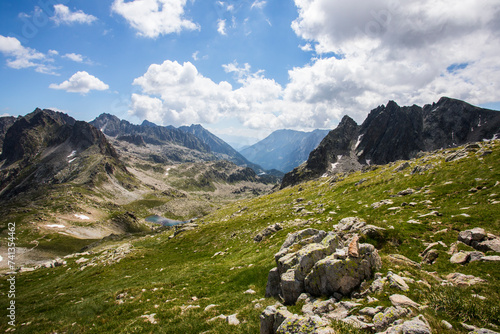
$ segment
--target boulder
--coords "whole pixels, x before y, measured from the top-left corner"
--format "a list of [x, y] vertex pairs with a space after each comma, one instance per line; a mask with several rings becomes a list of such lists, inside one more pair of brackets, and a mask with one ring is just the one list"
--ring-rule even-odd
[[432, 331], [426, 319], [421, 315], [420, 315], [410, 320], [406, 321], [401, 324], [396, 324], [387, 329], [383, 334], [431, 334]]
[[380, 312], [376, 314], [373, 318], [373, 322], [376, 332], [380, 332], [386, 329], [393, 323], [398, 319], [403, 317], [410, 313], [408, 309], [400, 307], [388, 307], [384, 312]]
[[289, 247], [294, 244], [298, 243], [303, 240], [310, 239], [310, 243], [314, 242], [316, 243], [321, 241], [326, 235], [326, 231], [322, 231], [315, 229], [310, 228], [292, 233], [290, 233], [280, 249], [281, 251]]
[[470, 257], [470, 256], [469, 252], [459, 252], [454, 254], [453, 254], [451, 258], [450, 257], [450, 262], [456, 264], [465, 264], [469, 261]]
[[304, 290], [304, 285], [303, 281], [298, 280], [295, 275], [295, 272], [292, 268], [285, 273], [281, 275], [281, 280], [280, 284], [281, 288], [281, 294], [283, 298], [286, 305], [293, 305]]
[[253, 240], [257, 242], [259, 242], [263, 240], [266, 237], [278, 231], [283, 229], [283, 227], [278, 223], [277, 223], [267, 227], [256, 235]]
[[439, 257], [439, 253], [436, 249], [432, 249], [427, 252], [426, 253], [422, 260], [422, 262], [430, 265], [434, 263], [437, 259]]
[[372, 245], [366, 244], [359, 244], [359, 257], [355, 258], [350, 256], [344, 257], [344, 255], [336, 256], [336, 253], [317, 262], [312, 270], [307, 276], [305, 280], [305, 286], [306, 292], [316, 296], [327, 295], [332, 295], [335, 293], [339, 293], [343, 295], [349, 295], [352, 291], [360, 286], [363, 281], [371, 277], [374, 270], [378, 270], [381, 266], [381, 261], [377, 251]]
[[391, 272], [389, 272], [387, 276], [387, 279], [389, 283], [390, 287], [398, 289], [404, 291], [409, 291], [410, 288], [409, 287], [405, 281], [401, 276], [394, 274]]
[[485, 230], [481, 228], [474, 228], [474, 229], [462, 231], [459, 233], [458, 240], [468, 245], [471, 245], [473, 241], [481, 242], [486, 236]]
[[484, 328], [480, 328], [482, 329], [476, 329], [468, 333], [469, 334], [500, 334], [499, 332], [497, 332]]
[[310, 333], [319, 334], [317, 333], [330, 334], [328, 333], [335, 334], [335, 332], [330, 328], [328, 323], [321, 319], [320, 317], [316, 316], [305, 317], [296, 315], [291, 316], [281, 323], [276, 332], [278, 334], [289, 334]]
[[473, 242], [472, 241], [472, 246], [476, 249], [485, 252], [491, 251], [500, 253], [500, 238], [493, 238], [495, 239], [485, 240], [477, 243]]
[[487, 282], [486, 280], [476, 277], [472, 275], [467, 275], [460, 273], [452, 273], [446, 276], [447, 280], [455, 285], [460, 286], [468, 286], [480, 283], [484, 283]]
[[281, 291], [280, 286], [280, 277], [277, 266], [276, 268], [271, 269], [268, 275], [268, 281], [266, 287], [265, 297], [275, 297], [275, 298], [279, 297]]
[[346, 217], [348, 218], [341, 219], [338, 224], [336, 228], [336, 232], [339, 233], [343, 233], [356, 232], [358, 231], [365, 226], [366, 226], [366, 222], [357, 217]]
[[389, 297], [390, 300], [392, 304], [396, 307], [400, 306], [401, 307], [412, 307], [417, 308], [421, 306], [406, 296], [398, 294], [394, 294]]

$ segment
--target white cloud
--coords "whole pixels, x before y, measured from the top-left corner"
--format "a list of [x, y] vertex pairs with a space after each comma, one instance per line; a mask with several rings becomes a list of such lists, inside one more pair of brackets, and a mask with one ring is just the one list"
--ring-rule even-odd
[[62, 4], [55, 4], [54, 7], [54, 16], [50, 18], [58, 25], [64, 24], [69, 25], [76, 23], [85, 24], [90, 24], [97, 20], [95, 16], [87, 14], [80, 10], [73, 12], [66, 6]]
[[127, 2], [123, 0], [115, 0], [112, 5], [112, 10], [124, 17], [131, 26], [136, 29], [139, 35], [144, 37], [155, 38], [161, 35], [173, 33], [178, 33], [184, 30], [196, 30], [200, 27], [191, 21], [184, 18], [184, 8], [187, 0], [135, 0]]
[[[0, 35], [0, 52], [3, 53], [7, 58], [7, 66], [15, 69], [34, 68], [37, 72], [45, 74], [56, 74], [54, 71], [55, 67], [46, 63], [52, 61], [52, 59], [34, 49], [22, 46], [21, 42], [17, 38], [11, 37], [7, 37]], [[53, 49], [48, 54], [53, 55]]]
[[[289, 71], [290, 81], [286, 88], [285, 98], [306, 102], [312, 105], [320, 105], [337, 110], [336, 114], [350, 113], [359, 121], [363, 120], [369, 110], [392, 99], [401, 104], [423, 104], [435, 101], [442, 95], [463, 99], [476, 104], [500, 100], [500, 69], [496, 60], [500, 51], [500, 45], [490, 41], [497, 41], [500, 30], [497, 18], [500, 14], [500, 7], [497, 0], [485, 0], [480, 3], [472, 0], [455, 1], [447, 0], [411, 0], [402, 4], [394, 0], [360, 0], [355, 4], [337, 0], [295, 0], [300, 16], [293, 22], [292, 27], [297, 35], [314, 44], [315, 51], [324, 56], [307, 66]], [[453, 64], [463, 64], [454, 71], [447, 70]], [[332, 52], [338, 56], [333, 58]]]
[[81, 63], [84, 59], [82, 55], [73, 53], [69, 53], [62, 56], [64, 58], [70, 59], [70, 60]]
[[222, 35], [227, 35], [226, 30], [226, 20], [220, 19], [217, 22], [217, 31]]
[[59, 84], [52, 84], [48, 87], [52, 89], [64, 90], [68, 92], [72, 92], [84, 94], [88, 93], [91, 90], [105, 90], [109, 89], [109, 86], [97, 78], [84, 71], [79, 71], [73, 75], [67, 80]]
[[263, 0], [256, 0], [252, 3], [251, 8], [251, 9], [255, 8], [262, 9], [267, 3], [267, 1]]

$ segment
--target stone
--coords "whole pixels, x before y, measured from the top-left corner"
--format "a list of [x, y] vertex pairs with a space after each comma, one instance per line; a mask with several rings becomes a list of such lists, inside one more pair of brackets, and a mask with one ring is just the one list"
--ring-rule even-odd
[[473, 241], [477, 241], [479, 242], [483, 240], [486, 236], [485, 230], [477, 227], [477, 228], [472, 229], [459, 232], [458, 240], [470, 246]]
[[394, 322], [398, 319], [405, 316], [410, 313], [407, 309], [399, 307], [388, 307], [384, 312], [380, 312], [376, 314], [373, 318], [373, 322], [376, 332], [380, 332], [386, 329]]
[[268, 275], [268, 281], [266, 287], [265, 297], [275, 297], [275, 298], [279, 297], [281, 291], [280, 286], [280, 277], [277, 266], [276, 268], [271, 269]]
[[326, 331], [323, 330], [328, 328], [328, 323], [327, 323], [317, 316], [312, 316], [304, 317], [296, 315], [292, 315], [292, 316], [284, 320], [278, 328], [276, 332], [277, 334], [308, 333], [318, 333], [318, 329], [319, 330], [323, 329], [322, 333], [335, 333], [330, 330]]
[[284, 300], [285, 305], [293, 305], [296, 301], [302, 292], [304, 292], [304, 283], [295, 278], [295, 270], [291, 269], [285, 273], [281, 275], [281, 280], [280, 284], [281, 288], [281, 294]]
[[213, 304], [209, 304], [211, 305], [206, 306], [204, 310], [206, 312], [218, 306], [219, 305]]
[[500, 256], [485, 256], [481, 258], [481, 261], [488, 262], [499, 262], [500, 260]]
[[283, 229], [283, 227], [278, 223], [277, 223], [267, 227], [256, 235], [254, 238], [254, 241], [259, 242], [263, 240], [266, 237], [278, 231]]
[[362, 243], [359, 247], [359, 257], [336, 258], [334, 254], [323, 259], [317, 262], [310, 273], [306, 276], [305, 283], [305, 288], [307, 292], [314, 296], [318, 296], [325, 295], [330, 296], [335, 293], [339, 293], [345, 296], [349, 294], [361, 284], [366, 279], [370, 278], [373, 271], [378, 270], [381, 266], [381, 260], [376, 249], [371, 245]]
[[356, 235], [355, 235], [349, 244], [348, 249], [348, 256], [357, 258], [358, 256], [359, 258], [359, 237]]
[[353, 327], [365, 330], [372, 330], [374, 327], [374, 325], [370, 323], [366, 323], [364, 318], [363, 317], [351, 315], [351, 316], [341, 320], [342, 321], [353, 326]]
[[465, 264], [469, 261], [470, 257], [470, 254], [467, 252], [462, 252], [462, 251], [452, 255], [450, 259], [450, 262], [456, 264]]
[[253, 291], [255, 290], [249, 289], [245, 291], [244, 294], [254, 294], [257, 292]]
[[450, 323], [445, 320], [442, 320], [441, 323], [441, 325], [445, 328], [449, 330], [453, 329], [453, 327]]
[[336, 231], [337, 232], [349, 233], [350, 232], [356, 232], [358, 231], [365, 226], [366, 226], [366, 222], [357, 217], [348, 217], [340, 220], [337, 226]]
[[312, 238], [310, 243], [315, 242], [319, 242], [326, 236], [326, 232], [324, 231], [320, 231], [316, 229], [308, 228], [309, 229], [302, 230], [297, 232], [291, 233], [288, 235], [280, 250], [281, 251], [289, 247], [294, 244], [306, 239]]
[[475, 329], [472, 331], [467, 334], [500, 334], [499, 332], [497, 332], [484, 328], [480, 328], [482, 329]]
[[398, 324], [387, 329], [386, 334], [431, 334], [432, 331], [426, 319], [421, 315], [420, 315], [410, 320], [406, 321], [401, 324]]
[[474, 285], [479, 283], [483, 283], [487, 282], [486, 280], [476, 277], [472, 275], [467, 275], [460, 273], [452, 273], [446, 276], [447, 281], [448, 281], [458, 286], [469, 286]]
[[469, 262], [480, 261], [485, 255], [484, 253], [477, 251], [471, 251], [473, 252], [469, 252]]
[[275, 316], [277, 312], [277, 309], [273, 306], [268, 306], [262, 313], [260, 316], [260, 334], [274, 334], [274, 328]]
[[439, 252], [435, 249], [431, 249], [431, 250], [427, 252], [423, 258], [422, 262], [430, 265], [434, 263], [437, 259], [439, 256]]
[[240, 324], [240, 322], [237, 318], [237, 314], [233, 314], [226, 317], [226, 320], [229, 325], [234, 325], [236, 326]]
[[372, 208], [376, 209], [384, 205], [392, 205], [394, 202], [391, 200], [381, 200], [383, 201], [376, 202], [372, 204], [371, 205]]
[[393, 305], [394, 306], [399, 307], [397, 306], [406, 307], [412, 307], [417, 308], [421, 306], [406, 296], [398, 294], [394, 294], [389, 297], [390, 300]]
[[404, 291], [409, 291], [410, 289], [409, 287], [405, 281], [401, 276], [389, 272], [387, 276], [387, 279], [390, 287], [398, 289]]
[[388, 256], [388, 260], [393, 263], [401, 265], [406, 265], [411, 266], [416, 268], [421, 269], [421, 265], [418, 263], [402, 255], [398, 254], [392, 254]]
[[144, 322], [150, 322], [152, 324], [157, 324], [157, 320], [155, 318], [156, 313], [152, 313], [154, 314], [146, 314], [141, 316], [141, 318], [145, 318]]
[[403, 190], [399, 192], [398, 193], [399, 196], [404, 196], [413, 194], [416, 191], [413, 189], [409, 188], [404, 190]]
[[475, 245], [473, 241], [473, 247], [478, 250], [485, 252], [491, 251], [495, 252], [500, 253], [500, 238], [496, 238], [494, 239], [482, 241], [476, 244]]
[[362, 309], [358, 312], [361, 315], [366, 315], [372, 317], [383, 310], [383, 308], [382, 306], [379, 306], [375, 307], [366, 307]]

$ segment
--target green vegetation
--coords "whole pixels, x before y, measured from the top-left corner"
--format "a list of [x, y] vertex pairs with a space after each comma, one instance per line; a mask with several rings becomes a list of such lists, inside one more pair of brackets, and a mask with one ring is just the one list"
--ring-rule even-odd
[[[478, 262], [460, 265], [450, 263], [445, 247], [436, 247], [440, 255], [433, 265], [422, 264], [422, 269], [392, 262], [387, 256], [391, 254], [401, 254], [416, 262], [422, 261], [419, 255], [430, 242], [441, 241], [449, 247], [457, 238], [459, 231], [480, 226], [490, 233], [500, 236], [500, 141], [482, 143], [492, 153], [483, 156], [480, 152], [471, 151], [466, 158], [449, 162], [444, 159], [452, 150], [440, 151], [409, 162], [411, 166], [400, 172], [394, 171], [402, 162], [370, 168], [347, 176], [343, 179], [323, 178], [266, 195], [228, 204], [197, 221], [198, 228], [173, 236], [175, 229], [107, 241], [92, 250], [92, 254], [68, 259], [66, 266], [17, 274], [17, 333], [239, 333], [259, 333], [259, 315], [266, 306], [275, 304], [276, 300], [264, 297], [268, 271], [275, 266], [273, 257], [289, 233], [308, 227], [329, 230], [342, 218], [356, 216], [374, 225], [386, 228], [386, 232], [376, 238], [362, 240], [376, 245], [383, 260], [382, 273], [403, 271], [407, 277], [427, 282], [429, 286], [413, 283], [408, 296], [419, 303], [428, 306], [422, 312], [437, 334], [446, 332], [439, 324], [440, 318], [449, 321], [458, 333], [463, 330], [459, 324], [464, 321], [479, 327], [500, 326], [498, 303], [500, 299], [500, 268], [498, 263]], [[483, 278], [489, 282], [468, 288], [441, 288], [438, 281], [454, 271]], [[124, 209], [145, 214], [162, 206], [169, 196], [145, 198], [128, 204]], [[252, 238], [262, 229], [279, 221], [285, 228], [255, 244]], [[132, 250], [119, 261], [102, 260], [110, 249], [130, 245]], [[241, 324], [233, 327], [220, 319], [208, 321], [221, 314], [236, 314]], [[389, 289], [377, 297], [382, 305], [391, 305], [388, 298], [394, 291]], [[333, 326], [340, 332], [356, 332], [349, 326], [337, 322]], [[424, 172], [411, 173], [415, 167], [430, 164], [434, 167]], [[373, 208], [371, 204], [390, 199], [392, 203]], [[0, 285], [3, 294], [7, 289], [7, 281], [2, 277]], [[415, 191], [400, 197], [398, 192], [410, 188]], [[7, 309], [6, 298], [1, 298], [0, 309]], [[145, 316], [153, 314], [156, 323], [150, 323]], [[484, 296], [485, 300], [479, 302], [473, 294]], [[84, 266], [92, 260], [99, 264], [93, 266]], [[243, 293], [249, 289], [256, 291], [254, 295]], [[2, 321], [0, 330], [7, 330], [7, 325]], [[206, 311], [205, 307], [212, 304], [218, 305]], [[178, 176], [189, 171], [178, 171]]]

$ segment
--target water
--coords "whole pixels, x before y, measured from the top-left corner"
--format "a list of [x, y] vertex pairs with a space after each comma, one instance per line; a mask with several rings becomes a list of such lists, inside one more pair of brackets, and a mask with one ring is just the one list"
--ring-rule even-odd
[[145, 218], [146, 222], [154, 223], [156, 224], [160, 224], [164, 226], [173, 226], [186, 223], [188, 221], [182, 221], [174, 220], [166, 218], [156, 215], [152, 215]]

